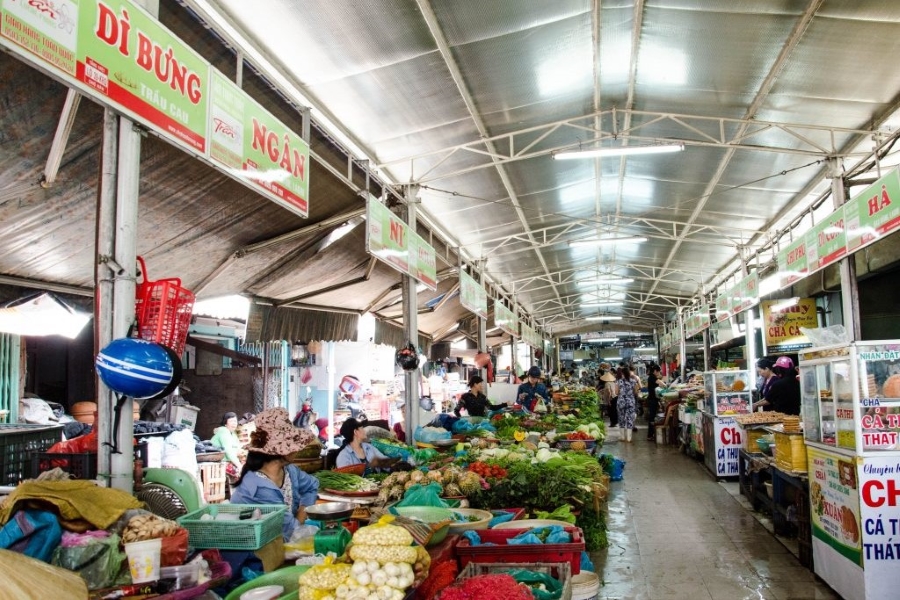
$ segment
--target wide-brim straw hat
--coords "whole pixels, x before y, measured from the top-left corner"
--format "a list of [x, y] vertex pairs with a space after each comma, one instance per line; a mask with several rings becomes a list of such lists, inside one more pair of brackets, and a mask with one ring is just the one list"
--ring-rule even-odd
[[615, 376], [610, 373], [606, 373], [600, 377], [600, 381], [607, 382], [611, 382], [615, 381]]
[[290, 420], [287, 409], [279, 407], [266, 410], [258, 414], [254, 421], [256, 429], [250, 436], [250, 442], [246, 448], [248, 450], [274, 456], [287, 456], [304, 449], [316, 441], [311, 431], [294, 427]]

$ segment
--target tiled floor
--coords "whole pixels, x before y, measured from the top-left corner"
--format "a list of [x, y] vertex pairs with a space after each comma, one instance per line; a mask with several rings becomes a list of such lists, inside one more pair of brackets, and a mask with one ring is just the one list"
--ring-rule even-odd
[[674, 446], [659, 446], [645, 440], [646, 429], [635, 433], [633, 443], [617, 442], [617, 434], [613, 431], [603, 450], [626, 460], [623, 482], [613, 482], [609, 503], [609, 549], [591, 556], [602, 583], [598, 599], [645, 600], [798, 600], [841, 599], [834, 591], [807, 569], [745, 508], [696, 461], [680, 453]]

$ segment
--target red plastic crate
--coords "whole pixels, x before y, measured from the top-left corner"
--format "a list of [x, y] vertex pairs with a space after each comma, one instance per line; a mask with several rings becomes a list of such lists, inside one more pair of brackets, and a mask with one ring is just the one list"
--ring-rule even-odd
[[161, 344], [171, 349], [180, 356], [183, 354], [186, 338], [192, 319], [192, 311], [195, 300], [194, 294], [182, 286], [180, 278], [171, 278], [152, 281], [148, 279], [146, 266], [142, 257], [137, 256], [143, 280], [136, 285], [136, 298], [135, 309], [138, 326], [139, 336], [143, 339]]
[[[482, 563], [569, 563], [573, 574], [580, 573], [581, 553], [586, 549], [582, 530], [577, 527], [567, 527], [563, 529], [571, 535], [572, 543], [554, 544], [508, 545], [507, 540], [530, 530], [524, 529], [483, 530], [477, 532], [483, 545], [472, 546], [467, 538], [462, 537], [456, 547], [456, 553], [462, 569], [471, 562]], [[490, 543], [496, 545], [484, 545]]]

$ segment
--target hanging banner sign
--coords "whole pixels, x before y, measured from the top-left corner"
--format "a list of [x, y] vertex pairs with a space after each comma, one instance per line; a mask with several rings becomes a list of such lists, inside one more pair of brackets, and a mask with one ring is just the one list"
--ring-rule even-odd
[[848, 252], [854, 252], [876, 241], [900, 228], [900, 170], [894, 169], [867, 188], [843, 206], [846, 222]]
[[542, 344], [542, 340], [539, 334], [531, 327], [521, 322], [521, 338], [523, 342], [535, 348], [541, 348]]
[[710, 327], [711, 321], [709, 313], [709, 306], [705, 304], [700, 306], [699, 310], [687, 318], [685, 326], [685, 337], [690, 339]]
[[722, 288], [716, 298], [716, 321], [719, 322], [725, 321], [731, 317], [733, 313], [733, 300], [734, 292], [733, 288]]
[[205, 156], [207, 149], [207, 117], [209, 64], [141, 8], [125, 0], [2, 0], [0, 7], [0, 43], [25, 59], [53, 73], [66, 84], [151, 128], [165, 138], [197, 155]]
[[779, 287], [785, 287], [805, 277], [809, 271], [806, 250], [806, 241], [805, 236], [800, 239], [795, 241], [777, 253], [777, 271], [780, 278]]
[[436, 261], [434, 249], [420, 236], [411, 230], [407, 224], [380, 202], [370, 198], [367, 204], [366, 248], [369, 253], [405, 275], [409, 275], [433, 290], [436, 290]]
[[410, 232], [410, 255], [412, 259], [412, 264], [410, 265], [413, 270], [410, 274], [433, 291], [437, 289], [436, 253], [433, 247], [424, 240], [421, 236], [414, 232]]
[[460, 284], [460, 302], [463, 306], [482, 318], [487, 318], [487, 295], [482, 285], [464, 271], [461, 270], [459, 274]]
[[494, 324], [502, 330], [507, 333], [514, 336], [518, 336], [518, 323], [513, 312], [501, 303], [494, 301]]
[[757, 272], [754, 272], [743, 278], [735, 289], [739, 295], [737, 303], [738, 307], [734, 314], [742, 312], [754, 306], [759, 303], [759, 278]]
[[281, 122], [217, 70], [211, 68], [211, 83], [209, 127], [210, 135], [210, 160], [225, 168], [223, 170], [261, 194], [306, 218], [308, 214], [309, 180], [309, 144]]
[[776, 354], [794, 351], [813, 346], [806, 335], [801, 332], [800, 328], [818, 328], [818, 321], [815, 300], [811, 298], [765, 301], [761, 303], [765, 342], [767, 354]]
[[842, 206], [807, 232], [806, 237], [807, 244], [806, 249], [809, 271], [811, 273], [836, 262], [847, 255], [847, 250], [844, 211]]

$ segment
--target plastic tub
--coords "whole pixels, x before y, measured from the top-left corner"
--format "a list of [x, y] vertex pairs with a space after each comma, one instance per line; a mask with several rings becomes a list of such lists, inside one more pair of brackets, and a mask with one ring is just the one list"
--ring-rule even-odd
[[[487, 529], [490, 522], [494, 517], [493, 513], [485, 510], [466, 508], [457, 508], [450, 511], [460, 516], [465, 520], [458, 520], [454, 519], [454, 522], [450, 524], [449, 533], [459, 533], [470, 530], [483, 530]], [[468, 520], [469, 517], [479, 517], [479, 520]]]
[[283, 587], [284, 591], [280, 599], [288, 596], [292, 598], [297, 598], [297, 592], [299, 588], [299, 576], [311, 567], [308, 565], [301, 565], [282, 568], [249, 581], [231, 591], [225, 598], [225, 600], [240, 600], [241, 595], [250, 590], [271, 585], [278, 585]]
[[164, 580], [171, 579], [175, 579], [175, 590], [180, 590], [196, 586], [199, 578], [199, 569], [200, 565], [197, 561], [184, 565], [165, 567], [160, 568], [160, 578]]
[[124, 544], [125, 552], [127, 556], [132, 582], [136, 584], [160, 580], [160, 564], [162, 540], [158, 538], [149, 540]]
[[450, 521], [452, 521], [452, 515], [451, 510], [437, 507], [419, 506], [409, 506], [407, 507], [394, 507], [393, 509], [398, 515], [427, 523], [433, 527], [435, 523], [448, 522], [435, 532], [426, 545], [431, 546], [438, 544], [444, 540], [449, 532]]
[[600, 579], [596, 573], [589, 571], [583, 571], [572, 577], [572, 600], [592, 600], [596, 599], [600, 588]]

